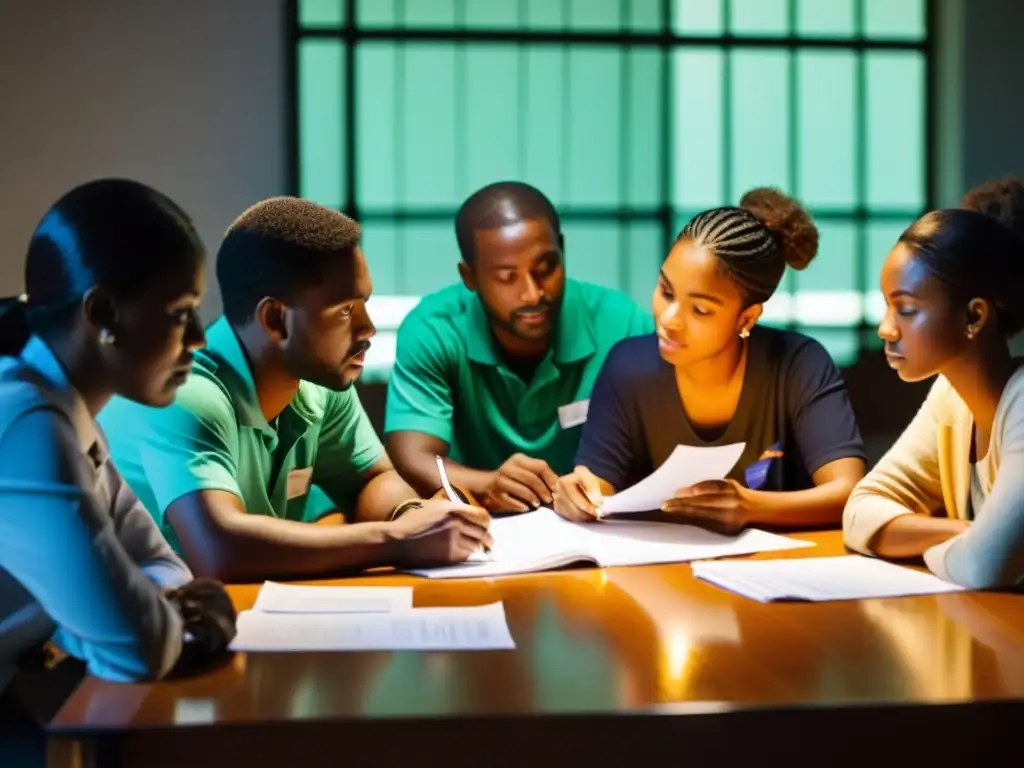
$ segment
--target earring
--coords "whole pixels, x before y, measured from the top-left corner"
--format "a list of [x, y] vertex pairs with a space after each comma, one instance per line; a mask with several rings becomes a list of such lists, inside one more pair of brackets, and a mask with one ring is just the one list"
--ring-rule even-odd
[[742, 339], [746, 339], [750, 336], [750, 331], [746, 328], [744, 328], [740, 330], [739, 335]]
[[969, 340], [973, 340], [974, 336], [975, 336], [975, 332], [973, 328], [968, 327], [966, 330], [966, 336]]
[[107, 346], [113, 345], [116, 341], [115, 334], [106, 328], [102, 328], [100, 332], [99, 339], [100, 344]]

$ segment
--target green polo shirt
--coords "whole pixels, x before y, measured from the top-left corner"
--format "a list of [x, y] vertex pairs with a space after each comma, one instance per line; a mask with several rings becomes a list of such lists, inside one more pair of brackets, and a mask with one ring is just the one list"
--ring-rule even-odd
[[545, 460], [557, 474], [571, 471], [592, 386], [610, 348], [624, 338], [654, 332], [653, 316], [619, 291], [569, 279], [566, 285], [554, 343], [527, 384], [503, 363], [481, 302], [460, 283], [424, 297], [398, 328], [396, 361], [389, 381], [385, 432], [414, 431], [432, 435], [448, 442], [452, 459], [475, 469], [493, 470], [517, 452]]
[[242, 499], [248, 513], [293, 520], [308, 520], [311, 484], [322, 491], [343, 513], [353, 510], [355, 498], [365, 483], [361, 475], [386, 454], [353, 388], [338, 393], [304, 381], [295, 397], [271, 426], [260, 409], [249, 364], [232, 328], [222, 316], [207, 331], [207, 347], [197, 353], [192, 375], [177, 393], [174, 403], [167, 408], [151, 408], [117, 397], [97, 417], [110, 443], [110, 452], [118, 468], [175, 549], [181, 552], [178, 540], [163, 514], [172, 502], [187, 494], [208, 489], [232, 492]]

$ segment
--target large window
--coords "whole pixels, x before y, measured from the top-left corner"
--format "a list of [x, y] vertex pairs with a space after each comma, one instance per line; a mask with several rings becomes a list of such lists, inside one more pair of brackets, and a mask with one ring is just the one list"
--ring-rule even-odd
[[562, 211], [567, 243], [567, 268], [572, 276], [620, 288], [648, 306], [659, 263], [684, 221], [703, 208], [736, 202], [748, 187], [776, 184], [806, 202], [823, 232], [819, 258], [803, 273], [791, 273], [766, 308], [766, 322], [802, 328], [823, 341], [841, 364], [852, 362], [883, 310], [876, 282], [881, 263], [902, 228], [928, 206], [928, 11], [925, 0], [299, 0], [293, 3], [293, 192], [355, 215], [362, 223], [375, 286], [371, 312], [382, 328], [376, 362], [388, 367], [389, 334], [417, 297], [457, 280], [453, 216], [460, 202], [481, 185], [501, 179], [522, 179], [545, 191]]

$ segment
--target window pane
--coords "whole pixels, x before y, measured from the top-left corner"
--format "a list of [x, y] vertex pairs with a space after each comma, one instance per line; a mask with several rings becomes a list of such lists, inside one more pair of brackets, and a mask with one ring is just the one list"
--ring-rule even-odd
[[866, 317], [870, 323], [879, 323], [884, 316], [885, 308], [884, 297], [881, 292], [880, 283], [882, 267], [889, 253], [896, 245], [901, 234], [913, 220], [909, 219], [905, 221], [876, 221], [868, 223], [866, 240], [868, 275]]
[[627, 150], [621, 143], [620, 117], [622, 113], [621, 97], [621, 58], [624, 54], [620, 49], [586, 47], [569, 50], [568, 113], [571, 117], [569, 142], [566, 148], [569, 158], [568, 187], [562, 203], [573, 206], [618, 206], [621, 198], [620, 183], [621, 153]]
[[627, 198], [622, 202], [629, 206], [654, 208], [660, 205], [662, 192], [661, 179], [667, 159], [662, 156], [665, 105], [662, 96], [663, 79], [662, 58], [665, 54], [655, 49], [635, 48], [628, 54], [629, 58], [628, 114], [627, 135], [622, 138], [624, 152], [628, 153], [627, 164]]
[[732, 51], [731, 126], [731, 184], [728, 202], [735, 203], [745, 191], [756, 186], [775, 185], [787, 190], [791, 190], [789, 103], [789, 52], [781, 50], [748, 50]]
[[566, 242], [566, 272], [576, 279], [615, 288], [619, 288], [620, 278], [619, 270], [620, 234], [622, 225], [615, 221], [603, 222], [563, 220], [562, 227]]
[[567, 153], [563, 152], [564, 136], [567, 125], [566, 103], [565, 56], [556, 48], [539, 46], [526, 49], [526, 108], [520, 118], [526, 131], [524, 180], [540, 189], [557, 205], [562, 204], [566, 191], [563, 181], [565, 177], [563, 163], [567, 163]]
[[722, 0], [674, 0], [673, 6], [674, 14], [674, 29], [678, 34], [683, 35], [713, 36], [722, 34], [724, 30]]
[[852, 366], [859, 358], [859, 332], [855, 329], [807, 329], [797, 328], [801, 331], [815, 339], [824, 346], [839, 368]]
[[396, 143], [396, 116], [401, 109], [400, 103], [404, 95], [397, 92], [396, 80], [397, 46], [391, 43], [363, 42], [356, 47], [357, 147], [357, 193], [359, 205], [364, 208], [378, 206], [392, 207], [398, 203], [396, 177], [399, 171], [395, 161], [401, 150]]
[[399, 191], [398, 204], [434, 208], [447, 205], [457, 205], [461, 202], [455, 181], [456, 149], [455, 46], [442, 44], [407, 44], [404, 48], [404, 89], [400, 95], [403, 111], [398, 129], [403, 135], [401, 155], [396, 161], [403, 184]]
[[783, 36], [789, 34], [788, 0], [732, 0], [730, 7], [730, 29], [734, 34], [750, 36]]
[[925, 0], [863, 0], [864, 4], [865, 36], [875, 38], [903, 38], [917, 40], [924, 38], [926, 29], [925, 18]]
[[925, 202], [925, 69], [924, 56], [916, 52], [869, 52], [866, 61], [867, 188], [868, 204], [871, 208], [897, 208], [913, 210], [923, 209]]
[[505, 28], [516, 29], [521, 26], [519, 15], [519, 0], [464, 0], [465, 6], [465, 22], [467, 27], [503, 29]]
[[298, 59], [299, 186], [300, 195], [329, 207], [342, 208], [346, 197], [343, 185], [345, 174], [343, 147], [345, 143], [343, 112], [343, 88], [344, 46], [339, 40], [306, 39], [299, 42]]
[[862, 314], [862, 296], [858, 291], [858, 235], [857, 226], [853, 221], [818, 221], [820, 238], [818, 255], [805, 270], [792, 272], [795, 289], [792, 311], [796, 322], [812, 325], [855, 325], [860, 322]]
[[466, 144], [463, 150], [466, 174], [466, 178], [458, 180], [458, 198], [463, 199], [482, 186], [503, 179], [519, 179], [522, 173], [519, 136], [524, 115], [519, 114], [518, 105], [521, 55], [514, 46], [470, 46], [465, 51], [465, 109], [457, 118], [465, 123]]
[[632, 297], [641, 307], [650, 309], [659, 267], [667, 253], [663, 253], [662, 232], [660, 224], [656, 222], [636, 222], [629, 226], [625, 253], [623, 254], [624, 270], [624, 284], [617, 286]]
[[642, 32], [651, 32], [660, 31], [662, 27], [661, 10], [661, 0], [624, 0], [628, 7], [630, 19], [630, 25], [633, 31]]
[[849, 38], [854, 36], [856, 27], [854, 0], [797, 0], [797, 31], [800, 36], [844, 37]]
[[675, 53], [675, 70], [676, 98], [674, 128], [675, 159], [673, 203], [679, 207], [702, 209], [724, 204], [722, 164], [723, 154], [723, 115], [722, 104], [723, 82], [723, 53], [719, 50], [684, 50]]
[[[370, 220], [362, 222], [363, 230], [361, 245], [370, 268], [370, 272], [373, 283], [373, 295], [371, 303], [377, 295], [383, 296], [400, 293], [399, 280], [399, 266], [403, 260], [399, 252], [399, 238], [395, 223]], [[370, 304], [368, 308], [375, 323], [379, 322], [373, 315], [374, 306]]]
[[371, 269], [375, 295], [384, 296], [390, 294], [422, 296], [459, 280], [457, 268], [459, 255], [452, 221], [412, 222], [383, 222], [370, 220], [364, 224], [363, 246]]
[[356, 17], [358, 26], [375, 27], [390, 27], [396, 25], [396, 17], [395, 0], [357, 0]]
[[798, 144], [800, 148], [797, 194], [807, 205], [822, 207], [852, 207], [856, 205], [856, 150], [855, 141], [858, 119], [854, 95], [855, 71], [855, 54], [844, 51], [800, 51], [798, 55]]
[[622, 15], [623, 9], [621, 0], [568, 0], [570, 25], [573, 30], [618, 30], [622, 28]]
[[398, 20], [400, 26], [413, 28], [420, 27], [436, 27], [451, 28], [455, 26], [456, 20], [456, 0], [401, 0], [397, 7], [403, 14]]
[[345, 21], [344, 15], [345, 7], [344, 0], [299, 0], [299, 23], [302, 27], [315, 28], [337, 28], [343, 25]]
[[567, 26], [568, 20], [567, 16], [568, 12], [567, 0], [527, 0], [527, 16], [529, 28], [538, 29], [561, 29]]

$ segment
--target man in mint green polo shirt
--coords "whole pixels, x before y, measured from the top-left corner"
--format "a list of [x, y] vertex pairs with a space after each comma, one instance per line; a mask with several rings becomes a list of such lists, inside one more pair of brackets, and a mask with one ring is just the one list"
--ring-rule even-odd
[[[482, 509], [440, 500], [419, 501], [394, 470], [352, 386], [360, 372], [375, 329], [365, 308], [372, 286], [357, 223], [337, 212], [298, 198], [273, 198], [251, 207], [231, 225], [216, 258], [225, 314], [207, 330], [207, 348], [196, 353], [193, 371], [169, 408], [153, 409], [122, 399], [114, 399], [99, 415], [117, 466], [175, 549], [183, 554], [194, 572], [230, 582], [307, 577], [370, 566], [461, 562], [487, 541], [488, 514]], [[351, 524], [327, 526], [307, 523], [307, 499], [315, 485], [345, 514]]]
[[462, 259], [458, 269], [463, 282], [424, 297], [398, 330], [396, 363], [390, 378], [386, 411], [385, 438], [389, 453], [403, 478], [422, 495], [435, 491], [438, 484], [436, 456], [442, 456], [452, 484], [491, 511], [523, 511], [550, 502], [557, 475], [570, 473], [593, 384], [609, 349], [623, 338], [654, 332], [653, 316], [619, 291], [565, 278], [564, 242], [556, 209], [539, 190], [520, 182], [498, 182], [476, 192], [461, 207], [454, 222]]

